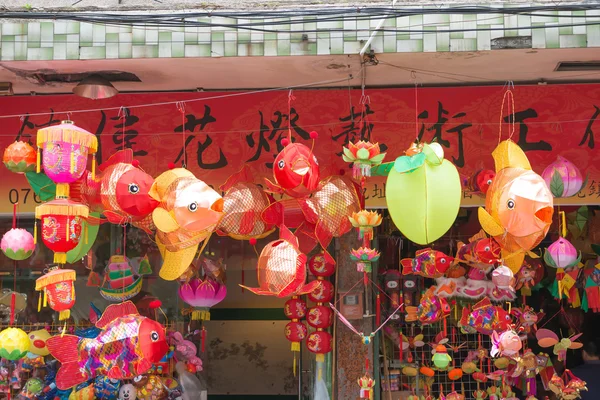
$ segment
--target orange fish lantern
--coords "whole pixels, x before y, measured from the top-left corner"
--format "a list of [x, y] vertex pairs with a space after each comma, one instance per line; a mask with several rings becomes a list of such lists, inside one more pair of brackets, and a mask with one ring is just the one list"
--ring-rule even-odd
[[[319, 166], [316, 158], [311, 149], [300, 143], [293, 143], [287, 145], [276, 157], [273, 166], [274, 183], [265, 178], [265, 182], [270, 191], [277, 193], [283, 193], [293, 197], [305, 197], [316, 191], [319, 187], [320, 177]], [[312, 132], [310, 136], [315, 136]]]
[[7, 146], [3, 155], [3, 162], [7, 169], [15, 173], [21, 173], [32, 172], [36, 170], [36, 152], [29, 143], [21, 141], [17, 141]]
[[320, 281], [316, 280], [306, 285], [306, 264], [307, 258], [305, 254], [301, 253], [298, 247], [298, 239], [284, 226], [280, 226], [280, 239], [271, 242], [266, 245], [261, 252], [258, 259], [257, 273], [259, 285], [258, 289], [239, 285], [258, 295], [263, 295], [276, 296], [282, 298], [297, 295], [308, 294], [321, 285]]
[[156, 238], [157, 245], [163, 258], [163, 264], [159, 274], [161, 278], [171, 281], [180, 277], [190, 265], [195, 256], [200, 242], [205, 241], [214, 232], [223, 216], [223, 200], [219, 194], [202, 181], [198, 179], [188, 170], [181, 168], [176, 168], [160, 174], [154, 182], [149, 193], [152, 198], [160, 202], [153, 212], [151, 217], [157, 229]]
[[478, 216], [483, 229], [499, 243], [502, 249], [502, 257], [506, 265], [516, 274], [521, 267], [526, 253], [539, 244], [546, 235], [552, 222], [553, 210], [553, 196], [542, 177], [534, 172], [524, 152], [513, 142], [508, 140], [500, 143], [492, 154], [495, 162], [496, 176], [486, 195], [486, 204], [485, 209], [480, 207]]
[[273, 198], [262, 190], [258, 185], [254, 184], [248, 168], [245, 166], [241, 171], [231, 176], [219, 189], [225, 193], [223, 200], [223, 213], [224, 215], [217, 228], [217, 234], [226, 235], [238, 240], [260, 239], [265, 237], [272, 233], [275, 229], [273, 225], [264, 221], [262, 217], [263, 211], [269, 207], [273, 202]]
[[[41, 220], [41, 235], [43, 243], [54, 252], [54, 263], [63, 264], [67, 262], [67, 253], [75, 248], [79, 243], [81, 239], [82, 227], [82, 219], [87, 218], [89, 213], [88, 207], [82, 204], [63, 198], [58, 199], [42, 204], [36, 207], [35, 212], [36, 219]], [[35, 228], [35, 234], [37, 234], [37, 228]]]
[[[36, 291], [43, 291], [43, 301], [44, 307], [47, 303], [52, 310], [59, 312], [59, 320], [67, 320], [70, 316], [70, 309], [75, 303], [75, 293], [74, 282], [76, 278], [76, 273], [74, 270], [53, 268], [46, 274], [36, 280]], [[38, 303], [38, 311], [41, 311], [42, 297], [41, 294]]]

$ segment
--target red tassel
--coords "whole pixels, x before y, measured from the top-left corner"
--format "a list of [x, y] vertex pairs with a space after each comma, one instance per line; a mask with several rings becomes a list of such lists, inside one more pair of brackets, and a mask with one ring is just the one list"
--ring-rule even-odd
[[15, 203], [13, 206], [13, 214], [12, 227], [14, 230], [17, 226], [16, 225], [16, 223], [17, 207], [18, 203]]
[[366, 272], [363, 272], [363, 281], [365, 286], [368, 286], [368, 276]]
[[15, 315], [15, 311], [16, 295], [14, 291], [11, 295], [10, 310], [10, 325], [13, 325], [14, 323]]
[[381, 324], [381, 303], [380, 294], [377, 294], [376, 301], [376, 324], [378, 328]]
[[369, 370], [369, 361], [368, 356], [369, 355], [365, 356], [365, 371], [368, 372]]
[[204, 354], [205, 350], [205, 345], [206, 335], [206, 331], [205, 327], [203, 327], [201, 333], [201, 350]]

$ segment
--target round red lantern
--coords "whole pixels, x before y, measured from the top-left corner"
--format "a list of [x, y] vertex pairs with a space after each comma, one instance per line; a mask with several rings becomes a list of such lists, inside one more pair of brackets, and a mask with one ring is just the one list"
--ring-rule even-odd
[[332, 337], [330, 333], [326, 331], [318, 330], [309, 334], [307, 341], [307, 346], [308, 350], [317, 355], [317, 362], [324, 362], [324, 354], [332, 351]]
[[17, 141], [7, 146], [3, 155], [3, 161], [8, 170], [15, 173], [19, 173], [32, 172], [36, 170], [36, 159], [37, 155], [36, 152], [29, 143], [21, 141]]
[[284, 312], [287, 318], [294, 320], [298, 320], [304, 318], [306, 315], [307, 310], [307, 306], [305, 302], [297, 297], [293, 297], [287, 301], [284, 306]]
[[[56, 268], [52, 268], [49, 272], [36, 280], [36, 285], [35, 289], [38, 291], [43, 291], [43, 301], [44, 307], [47, 303], [52, 310], [59, 312], [59, 320], [67, 320], [70, 316], [70, 309], [75, 303], [75, 293], [74, 282], [76, 278], [76, 271], [68, 269], [64, 270]], [[41, 308], [41, 298], [38, 304], [38, 312]]]
[[43, 243], [54, 252], [54, 263], [62, 264], [66, 263], [67, 252], [75, 248], [78, 244], [81, 238], [82, 226], [82, 218], [87, 218], [89, 211], [87, 206], [65, 199], [57, 199], [36, 207], [35, 215], [37, 219], [41, 220], [41, 234]]
[[332, 309], [328, 306], [322, 305], [318, 305], [310, 309], [307, 316], [307, 322], [311, 327], [325, 329], [332, 325], [333, 319], [333, 313]]
[[285, 335], [288, 340], [292, 343], [292, 351], [296, 352], [300, 352], [300, 344], [306, 337], [308, 333], [307, 327], [301, 322], [297, 321], [290, 321], [285, 327]]
[[312, 274], [318, 277], [328, 277], [334, 274], [335, 270], [335, 262], [328, 253], [320, 253], [311, 257], [308, 262], [308, 268]]
[[312, 301], [316, 303], [326, 303], [330, 302], [333, 298], [334, 294], [334, 288], [333, 284], [328, 281], [324, 280], [320, 280], [321, 284], [314, 290], [308, 294], [308, 298]]

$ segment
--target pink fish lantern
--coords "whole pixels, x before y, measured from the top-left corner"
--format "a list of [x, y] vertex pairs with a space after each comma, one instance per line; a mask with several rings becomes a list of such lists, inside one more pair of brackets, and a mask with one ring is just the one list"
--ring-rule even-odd
[[[38, 130], [37, 137], [38, 152], [43, 149], [41, 161], [46, 175], [53, 181], [58, 184], [69, 184], [78, 180], [83, 174], [86, 169], [88, 154], [93, 154], [97, 151], [98, 143], [97, 139], [95, 135], [73, 124], [73, 121], [62, 121], [60, 125], [52, 126]], [[40, 173], [40, 158], [38, 153], [37, 168], [37, 172]], [[95, 161], [92, 166], [92, 174], [94, 174], [95, 168]], [[57, 193], [61, 191], [57, 189]]]
[[560, 268], [567, 269], [576, 266], [581, 261], [581, 252], [578, 253], [576, 249], [567, 239], [561, 237], [550, 245], [546, 250], [544, 256], [544, 260], [547, 265], [553, 268]]
[[498, 356], [502, 356], [513, 357], [517, 356], [519, 352], [522, 348], [522, 342], [517, 332], [516, 333], [513, 329], [509, 329], [499, 334], [496, 331], [492, 332], [491, 338], [492, 344], [492, 348], [489, 355], [493, 357]]
[[227, 294], [227, 290], [225, 285], [211, 278], [207, 278], [203, 279], [195, 278], [188, 282], [181, 285], [179, 289], [179, 297], [186, 303], [195, 308], [191, 312], [192, 320], [210, 320], [210, 314], [208, 309], [223, 301]]
[[495, 286], [499, 289], [504, 290], [509, 290], [514, 292], [514, 288], [516, 280], [512, 271], [510, 268], [504, 265], [499, 265], [492, 273], [492, 281]]
[[542, 176], [554, 197], [571, 197], [577, 194], [584, 186], [584, 181], [581, 173], [575, 165], [566, 159], [560, 156], [558, 156], [557, 160], [551, 164], [543, 171]]
[[30, 257], [35, 249], [34, 237], [27, 231], [25, 229], [13, 228], [4, 234], [0, 242], [0, 247], [3, 253], [9, 258], [13, 260], [24, 260]]

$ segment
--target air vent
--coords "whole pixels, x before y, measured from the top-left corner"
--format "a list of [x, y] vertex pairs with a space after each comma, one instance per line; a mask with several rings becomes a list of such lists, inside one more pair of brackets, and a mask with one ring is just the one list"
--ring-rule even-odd
[[91, 75], [97, 75], [111, 82], [141, 82], [141, 80], [133, 73], [117, 71], [93, 71], [95, 72], [71, 73], [38, 72], [33, 75], [40, 83], [50, 83], [54, 82], [59, 83], [78, 83], [84, 79]]
[[576, 61], [572, 62], [559, 62], [555, 70], [560, 72], [567, 71], [595, 71], [600, 70], [600, 61]]

